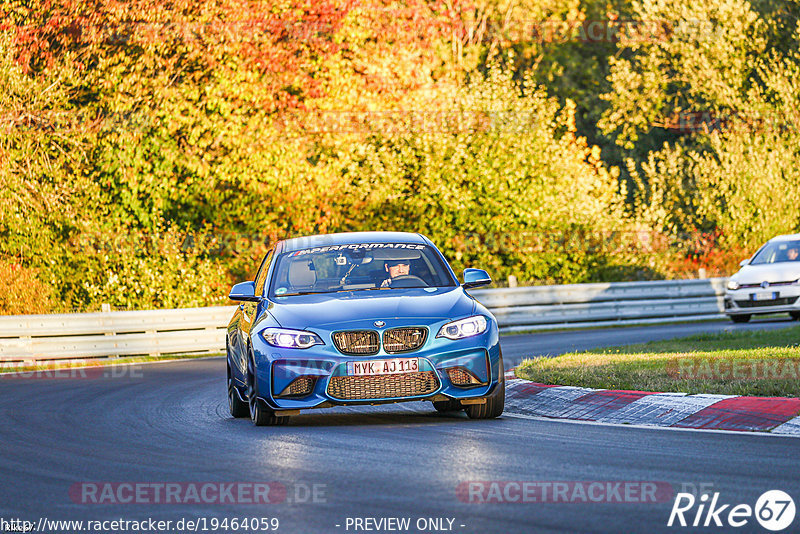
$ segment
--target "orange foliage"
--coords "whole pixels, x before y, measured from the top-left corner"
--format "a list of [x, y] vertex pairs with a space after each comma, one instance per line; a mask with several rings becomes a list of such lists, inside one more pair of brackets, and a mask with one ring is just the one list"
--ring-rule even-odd
[[51, 306], [52, 289], [50, 285], [44, 283], [39, 279], [37, 270], [25, 267], [17, 262], [0, 259], [0, 287], [4, 288], [0, 293], [0, 315], [35, 314], [52, 313]]
[[[30, 73], [40, 71], [68, 58], [80, 69], [91, 69], [103, 58], [116, 57], [136, 63], [137, 57], [146, 55], [157, 62], [157, 67], [183, 79], [200, 80], [210, 72], [228, 69], [251, 71], [260, 77], [264, 95], [272, 111], [304, 107], [307, 100], [322, 96], [320, 65], [336, 54], [354, 61], [353, 69], [359, 74], [358, 51], [350, 48], [359, 42], [339, 34], [348, 15], [356, 7], [358, 16], [369, 18], [370, 40], [386, 51], [412, 44], [417, 51], [431, 50], [433, 40], [448, 33], [457, 15], [445, 7], [450, 2], [413, 0], [398, 8], [389, 0], [290, 0], [280, 3], [245, 0], [212, 0], [204, 2], [180, 0], [9, 0], [0, 7], [0, 16], [5, 22], [0, 28], [13, 30], [16, 60]], [[376, 83], [393, 83], [397, 80], [380, 80]]]

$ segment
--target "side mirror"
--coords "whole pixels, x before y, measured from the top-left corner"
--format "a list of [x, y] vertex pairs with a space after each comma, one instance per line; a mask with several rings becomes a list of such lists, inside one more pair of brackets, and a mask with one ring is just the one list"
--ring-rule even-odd
[[255, 295], [255, 285], [254, 280], [237, 284], [231, 289], [229, 296], [230, 300], [242, 302], [257, 302], [261, 299]]
[[463, 288], [468, 289], [487, 285], [493, 283], [489, 275], [485, 270], [479, 269], [468, 268], [463, 271], [463, 277], [464, 281], [462, 285]]
[[750, 259], [744, 259], [746, 260], [742, 260], [739, 264], [740, 267], [744, 267], [744, 266], [749, 264], [750, 263]]

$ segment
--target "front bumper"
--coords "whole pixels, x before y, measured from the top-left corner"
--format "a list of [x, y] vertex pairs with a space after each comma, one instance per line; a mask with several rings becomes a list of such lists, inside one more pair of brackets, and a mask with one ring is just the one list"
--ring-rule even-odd
[[793, 312], [800, 312], [800, 286], [793, 284], [791, 285], [776, 285], [765, 288], [741, 288], [737, 290], [726, 290], [724, 299], [725, 313], [729, 315], [748, 315]]
[[[259, 396], [272, 410], [291, 410], [321, 408], [339, 405], [361, 405], [426, 400], [471, 399], [484, 397], [493, 392], [500, 380], [500, 349], [496, 322], [484, 334], [456, 341], [430, 336], [422, 348], [413, 352], [388, 355], [382, 348], [377, 354], [369, 356], [350, 356], [339, 353], [331, 342], [318, 346], [303, 350], [275, 348], [265, 343], [254, 344], [254, 354], [256, 362]], [[394, 358], [419, 358], [419, 372], [390, 375], [370, 375], [366, 377], [352, 377], [347, 374], [347, 362], [392, 359]], [[310, 393], [292, 397], [280, 396], [296, 379], [310, 378], [312, 385]], [[457, 368], [470, 373], [481, 383], [467, 387], [456, 385], [451, 379], [450, 371]], [[358, 398], [351, 398], [355, 391]]]

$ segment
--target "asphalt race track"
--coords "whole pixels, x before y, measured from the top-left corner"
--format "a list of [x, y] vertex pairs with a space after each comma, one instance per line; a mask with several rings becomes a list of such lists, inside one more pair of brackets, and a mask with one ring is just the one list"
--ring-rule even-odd
[[[694, 528], [666, 527], [675, 492], [702, 488], [719, 494], [719, 504], [754, 504], [765, 490], [779, 489], [791, 494], [800, 506], [800, 439], [776, 436], [634, 428], [519, 418], [510, 414], [492, 421], [471, 421], [462, 414], [435, 414], [428, 402], [322, 410], [294, 417], [288, 426], [256, 428], [247, 420], [233, 420], [226, 411], [224, 358], [134, 367], [125, 377], [5, 379], [0, 383], [0, 448], [0, 518], [101, 520], [154, 518], [163, 520], [260, 517], [279, 518], [278, 532], [359, 532], [347, 518], [410, 518], [412, 533], [419, 518], [451, 518], [453, 532], [695, 532]], [[286, 499], [274, 504], [85, 503], [77, 484], [133, 483], [275, 483], [286, 489]], [[536, 482], [542, 487], [554, 482], [655, 482], [672, 489], [660, 502], [577, 502], [475, 503], [457, 489], [472, 481]], [[502, 340], [507, 366], [524, 356], [668, 337], [727, 328], [778, 328], [792, 325], [790, 321], [774, 320], [736, 326], [723, 322], [509, 336]], [[752, 517], [744, 527], [705, 529], [714, 532], [766, 532]], [[786, 532], [798, 532], [799, 517]]]
[[715, 321], [646, 326], [635, 326], [623, 328], [606, 328], [553, 332], [544, 331], [530, 335], [522, 335], [506, 336], [501, 339], [506, 368], [517, 366], [523, 358], [531, 356], [552, 356], [572, 351], [579, 351], [611, 346], [615, 346], [688, 336], [697, 334], [730, 331], [778, 329], [799, 324], [786, 317], [777, 317], [759, 318], [755, 317], [749, 323], [735, 324], [729, 321]]

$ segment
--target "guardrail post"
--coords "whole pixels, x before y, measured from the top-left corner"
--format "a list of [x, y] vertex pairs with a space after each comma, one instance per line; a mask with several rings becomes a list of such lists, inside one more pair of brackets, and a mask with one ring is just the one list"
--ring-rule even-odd
[[[150, 330], [145, 332], [146, 334], [154, 336], [153, 337], [153, 346], [158, 348], [158, 344], [156, 338], [156, 334], [157, 334], [155, 330]], [[159, 357], [160, 355], [160, 351], [156, 350], [156, 351], [149, 352], [148, 356], [153, 357]]]

